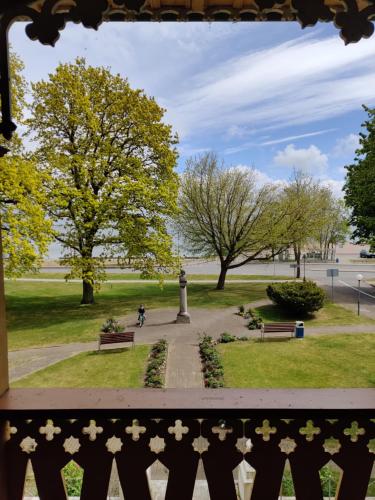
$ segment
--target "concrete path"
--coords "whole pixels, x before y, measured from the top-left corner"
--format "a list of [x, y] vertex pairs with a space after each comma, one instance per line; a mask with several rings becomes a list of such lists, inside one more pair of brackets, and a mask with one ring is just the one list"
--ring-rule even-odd
[[[127, 329], [135, 330], [136, 344], [151, 344], [162, 338], [168, 339], [169, 351], [167, 378], [167, 387], [201, 387], [203, 383], [200, 372], [200, 363], [198, 349], [198, 335], [205, 333], [217, 339], [224, 331], [239, 336], [247, 336], [251, 338], [259, 338], [260, 334], [258, 330], [250, 332], [246, 327], [247, 321], [236, 314], [236, 306], [222, 309], [190, 309], [192, 321], [189, 325], [174, 323], [176, 316], [176, 308], [158, 309], [148, 311], [145, 325], [141, 329], [136, 326], [136, 315], [120, 318], [120, 321], [127, 325]], [[66, 358], [85, 351], [96, 350], [97, 342], [67, 344], [59, 346], [13, 351], [9, 352], [10, 380], [14, 381]], [[375, 324], [359, 325], [306, 327], [306, 335], [336, 334], [345, 333], [375, 333]], [[267, 299], [251, 303], [251, 307], [257, 307], [270, 303]]]
[[173, 343], [169, 345], [168, 354], [166, 376], [165, 384], [166, 388], [203, 388], [204, 386], [202, 371], [202, 366], [200, 360], [199, 348], [197, 343], [187, 344]]
[[[246, 321], [234, 313], [238, 312], [236, 307], [222, 309], [191, 309], [192, 322], [188, 325], [174, 323], [176, 316], [176, 308], [158, 309], [148, 311], [145, 325], [141, 328], [137, 327], [137, 319], [136, 315], [119, 318], [120, 322], [126, 325], [128, 330], [135, 330], [136, 344], [151, 344], [164, 337], [168, 340], [170, 353], [169, 364], [179, 367], [180, 371], [173, 380], [171, 371], [168, 387], [181, 387], [175, 384], [183, 383], [185, 375], [191, 371], [188, 384], [199, 384], [197, 373], [199, 361], [198, 348], [198, 335], [204, 333], [217, 337], [225, 331], [238, 335], [247, 334]], [[10, 381], [14, 381], [25, 376], [78, 353], [97, 349], [97, 342], [66, 344], [58, 346], [13, 351], [9, 352]], [[268, 300], [264, 300], [252, 303], [254, 307], [266, 304]], [[178, 365], [186, 356], [187, 361], [185, 369]], [[189, 355], [185, 355], [188, 351]]]

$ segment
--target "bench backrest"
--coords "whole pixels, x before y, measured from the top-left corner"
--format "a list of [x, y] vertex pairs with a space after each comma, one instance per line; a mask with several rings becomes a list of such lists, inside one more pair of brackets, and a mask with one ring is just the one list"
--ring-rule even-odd
[[264, 332], [294, 332], [295, 328], [295, 323], [267, 323], [269, 324], [264, 324], [263, 327]]
[[120, 343], [123, 342], [134, 342], [134, 338], [135, 332], [122, 332], [118, 333], [101, 333], [100, 336], [99, 340], [100, 344]]

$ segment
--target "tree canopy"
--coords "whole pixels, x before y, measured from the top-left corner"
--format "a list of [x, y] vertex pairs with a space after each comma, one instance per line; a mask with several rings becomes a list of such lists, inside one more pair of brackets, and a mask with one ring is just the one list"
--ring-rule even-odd
[[92, 303], [94, 299], [94, 286], [105, 278], [104, 260], [115, 257], [121, 263], [132, 257], [132, 265], [146, 274], [165, 272], [173, 263], [171, 239], [166, 230], [167, 219], [177, 211], [178, 177], [174, 171], [177, 155], [174, 145], [178, 142], [170, 127], [163, 122], [164, 110], [141, 90], [132, 89], [127, 80], [105, 68], [87, 66], [85, 59], [79, 58], [72, 64], [60, 64], [47, 80], [32, 84], [33, 98], [28, 124], [31, 136], [36, 143], [35, 157], [40, 171], [48, 176], [46, 207], [50, 216], [59, 223], [55, 237], [64, 246], [64, 262], [72, 267], [70, 275], [83, 279], [83, 303]]
[[346, 166], [347, 171], [346, 182], [344, 186], [345, 196], [345, 200], [347, 204], [351, 209], [351, 216], [350, 221], [354, 228], [353, 235], [358, 241], [363, 242], [369, 241], [374, 247], [375, 243], [375, 136], [375, 108], [370, 108], [363, 106], [368, 115], [368, 119], [362, 124], [366, 131], [360, 132], [360, 145], [356, 153], [353, 164]]
[[[35, 164], [23, 150], [20, 136], [16, 133], [10, 143], [0, 145], [6, 146], [10, 151], [7, 156], [0, 158], [0, 226], [2, 231], [3, 249], [5, 260], [5, 273], [9, 276], [16, 276], [31, 270], [35, 270], [40, 266], [43, 256], [47, 252], [51, 237], [52, 226], [46, 215], [43, 205], [45, 201], [45, 192], [43, 182], [43, 177], [38, 171]], [[13, 85], [12, 90], [12, 102], [15, 117], [19, 122], [23, 122], [27, 84], [22, 74], [23, 64], [16, 54], [11, 53], [10, 64]]]
[[216, 154], [208, 153], [188, 161], [183, 175], [179, 201], [180, 213], [178, 219], [181, 234], [192, 251], [200, 254], [215, 255], [220, 259], [221, 269], [217, 287], [223, 290], [227, 271], [244, 265], [252, 261], [266, 258], [276, 254], [287, 246], [286, 208], [279, 200], [279, 189], [275, 186], [267, 185], [258, 189], [254, 173], [251, 169], [242, 170], [234, 168], [226, 168], [220, 164]]
[[346, 215], [341, 203], [333, 197], [332, 192], [318, 181], [300, 171], [295, 171], [292, 180], [284, 187], [284, 202], [289, 208], [289, 236], [297, 266], [297, 277], [300, 277], [300, 267], [302, 254], [305, 248], [318, 246], [322, 256], [327, 255], [330, 246], [335, 245], [345, 239], [348, 229]]

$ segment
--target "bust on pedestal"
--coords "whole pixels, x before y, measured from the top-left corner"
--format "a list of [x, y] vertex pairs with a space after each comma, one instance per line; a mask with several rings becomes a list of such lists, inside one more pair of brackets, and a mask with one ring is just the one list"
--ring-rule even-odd
[[179, 277], [180, 295], [180, 310], [178, 314], [176, 319], [176, 323], [184, 323], [186, 324], [190, 323], [190, 316], [187, 310], [187, 282], [186, 275], [185, 271], [181, 269]]

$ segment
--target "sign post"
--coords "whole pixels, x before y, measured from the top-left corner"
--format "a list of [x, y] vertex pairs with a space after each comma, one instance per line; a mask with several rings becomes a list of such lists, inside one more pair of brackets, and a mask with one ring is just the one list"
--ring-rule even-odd
[[327, 277], [331, 277], [331, 296], [333, 302], [334, 296], [334, 277], [340, 276], [339, 275], [339, 269], [335, 268], [331, 268], [333, 269], [327, 269], [326, 274], [327, 272]]

